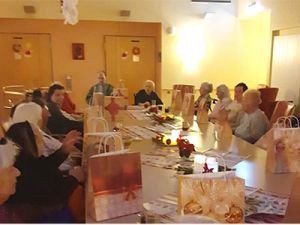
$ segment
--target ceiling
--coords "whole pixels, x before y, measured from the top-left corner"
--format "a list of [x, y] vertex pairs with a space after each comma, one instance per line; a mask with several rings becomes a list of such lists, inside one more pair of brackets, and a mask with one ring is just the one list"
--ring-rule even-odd
[[[204, 12], [225, 13], [236, 16], [237, 12], [237, 0], [232, 0], [232, 3], [193, 3], [189, 0], [79, 0], [78, 7], [80, 20], [101, 20], [124, 21], [154, 22], [171, 23], [179, 23], [182, 19], [200, 17]], [[63, 19], [60, 10], [60, 0], [0, 0], [0, 17], [5, 18], [28, 18]], [[33, 5], [36, 9], [36, 13], [33, 15], [28, 15], [24, 13], [23, 8], [24, 5]], [[130, 10], [132, 15], [128, 18], [122, 18], [118, 15], [120, 10]]]

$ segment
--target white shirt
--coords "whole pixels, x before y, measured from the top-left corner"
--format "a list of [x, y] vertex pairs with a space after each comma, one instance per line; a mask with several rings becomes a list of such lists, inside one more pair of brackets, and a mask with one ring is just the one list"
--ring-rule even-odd
[[256, 109], [253, 113], [247, 114], [249, 113], [244, 113], [239, 125], [235, 130], [234, 134], [239, 137], [251, 143], [255, 143], [260, 137], [266, 133], [268, 125], [268, 120], [264, 112], [259, 109]]
[[224, 99], [218, 101], [215, 106], [213, 110], [212, 109], [212, 113], [208, 116], [213, 118], [216, 117], [219, 111], [222, 107], [226, 107], [233, 101], [228, 97], [227, 97], [223, 98]]

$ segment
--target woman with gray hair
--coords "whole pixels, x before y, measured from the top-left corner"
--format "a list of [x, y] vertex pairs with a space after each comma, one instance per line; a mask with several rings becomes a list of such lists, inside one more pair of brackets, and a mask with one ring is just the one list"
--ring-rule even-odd
[[205, 101], [206, 104], [205, 104], [207, 108], [206, 107], [207, 111], [210, 110], [211, 110], [211, 105], [212, 99], [210, 95], [213, 89], [213, 85], [211, 83], [207, 82], [202, 82], [199, 90], [200, 94], [200, 95], [194, 104], [195, 108], [195, 115], [197, 112], [201, 101]]
[[148, 106], [153, 104], [156, 105], [162, 105], [163, 103], [154, 90], [155, 88], [155, 83], [151, 80], [146, 80], [144, 84], [144, 89], [140, 90], [139, 92], [135, 94], [135, 105], [144, 105]]
[[216, 119], [217, 115], [218, 114], [220, 109], [225, 107], [226, 108], [232, 101], [232, 99], [230, 97], [230, 93], [229, 89], [226, 85], [222, 84], [216, 88], [216, 94], [219, 100], [216, 104], [212, 112], [209, 116], [209, 119], [213, 119], [212, 120]]
[[238, 126], [234, 131], [234, 134], [239, 137], [251, 143], [255, 143], [260, 137], [266, 133], [268, 125], [268, 120], [264, 112], [259, 109], [259, 105], [261, 102], [260, 92], [257, 90], [250, 90], [246, 91], [243, 97], [242, 104], [243, 111], [245, 112]]

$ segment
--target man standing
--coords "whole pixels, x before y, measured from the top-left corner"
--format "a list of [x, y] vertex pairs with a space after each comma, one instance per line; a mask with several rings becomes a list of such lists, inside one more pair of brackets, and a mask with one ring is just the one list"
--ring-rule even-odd
[[98, 80], [99, 82], [95, 85], [91, 87], [86, 97], [86, 100], [87, 104], [91, 105], [93, 101], [93, 95], [95, 92], [99, 92], [103, 93], [104, 96], [111, 96], [113, 91], [113, 86], [107, 83], [106, 82], [106, 76], [104, 71], [99, 71], [101, 72], [97, 73]]

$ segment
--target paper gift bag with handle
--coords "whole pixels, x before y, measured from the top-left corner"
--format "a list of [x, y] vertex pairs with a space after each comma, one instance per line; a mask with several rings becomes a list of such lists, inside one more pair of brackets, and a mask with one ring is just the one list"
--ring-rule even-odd
[[178, 115], [181, 113], [182, 105], [182, 98], [181, 91], [179, 90], [173, 90], [172, 94], [172, 98], [171, 111], [173, 114], [177, 116]]
[[113, 89], [113, 93], [112, 95], [116, 97], [124, 97], [125, 104], [128, 106], [129, 105], [128, 98], [128, 89], [126, 88], [115, 88]]
[[110, 122], [122, 121], [124, 116], [124, 110], [127, 108], [126, 101], [123, 97], [105, 96], [104, 99], [104, 116], [107, 121]]
[[197, 123], [208, 123], [208, 108], [207, 104], [206, 99], [202, 99], [199, 104], [199, 105], [197, 113]]
[[212, 173], [198, 174], [179, 176], [178, 181], [178, 200], [177, 213], [180, 215], [196, 215], [209, 217], [221, 223], [244, 223], [244, 215], [245, 201], [244, 197], [245, 193], [245, 187], [244, 180], [235, 176], [234, 172], [219, 172], [217, 173]]
[[194, 94], [190, 93], [186, 93], [184, 96], [182, 107], [181, 112], [182, 110], [182, 116], [184, 120], [190, 122], [188, 123], [193, 124], [194, 114], [194, 109], [195, 111], [194, 104]]
[[94, 92], [93, 95], [92, 100], [92, 104], [90, 105], [95, 106], [102, 106], [104, 102], [104, 96], [102, 92]]
[[267, 140], [266, 139], [267, 145], [267, 154], [266, 169], [271, 172], [276, 173], [300, 172], [300, 128], [298, 118], [297, 121], [297, 127], [292, 127], [292, 118], [296, 118], [292, 116], [290, 117], [283, 117], [279, 118], [277, 122], [274, 125]]
[[141, 172], [140, 153], [124, 153], [118, 154], [117, 152], [112, 154], [108, 153], [93, 156], [89, 159], [89, 163], [93, 192], [94, 203], [93, 218], [97, 221], [101, 221], [113, 218], [131, 214], [141, 211], [142, 205], [142, 183]]

